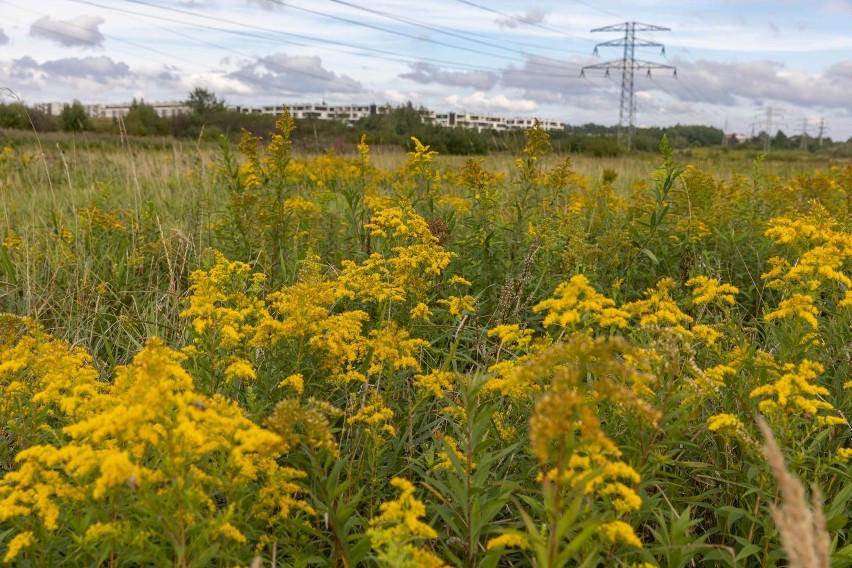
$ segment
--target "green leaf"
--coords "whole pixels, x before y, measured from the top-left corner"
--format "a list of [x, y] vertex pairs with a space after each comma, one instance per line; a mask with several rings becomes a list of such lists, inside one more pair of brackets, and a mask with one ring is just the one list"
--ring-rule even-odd
[[640, 252], [646, 256], [651, 260], [654, 265], [659, 265], [659, 261], [653, 252], [647, 248], [643, 248]]

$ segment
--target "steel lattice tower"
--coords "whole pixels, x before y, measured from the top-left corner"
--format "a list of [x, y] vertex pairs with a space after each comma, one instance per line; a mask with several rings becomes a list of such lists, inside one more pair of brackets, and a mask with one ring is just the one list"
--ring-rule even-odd
[[623, 38], [600, 43], [595, 46], [594, 53], [597, 54], [600, 47], [608, 47], [623, 46], [623, 58], [598, 64], [583, 67], [580, 74], [583, 78], [587, 69], [602, 69], [608, 77], [612, 69], [621, 70], [621, 93], [618, 135], [619, 143], [623, 140], [625, 121], [627, 122], [627, 149], [631, 150], [634, 131], [635, 99], [634, 92], [634, 74], [636, 70], [646, 70], [649, 76], [652, 69], [671, 69], [676, 77], [676, 67], [642, 60], [635, 59], [635, 49], [637, 45], [641, 47], [660, 47], [665, 54], [664, 45], [636, 37], [636, 31], [670, 31], [669, 28], [635, 22], [627, 22], [591, 30], [593, 32], [624, 32]]

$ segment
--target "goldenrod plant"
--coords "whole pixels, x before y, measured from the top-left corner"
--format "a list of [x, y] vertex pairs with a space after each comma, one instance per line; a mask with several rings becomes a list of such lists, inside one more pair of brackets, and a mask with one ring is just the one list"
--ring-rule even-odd
[[690, 165], [663, 140], [660, 154], [605, 159], [559, 154], [540, 125], [530, 128], [517, 154], [463, 160], [439, 155], [429, 139], [412, 139], [408, 153], [393, 153], [365, 136], [350, 146], [306, 156], [290, 143], [295, 124], [285, 112], [267, 139], [245, 132], [238, 143], [173, 145], [86, 138], [39, 145], [21, 135], [4, 139], [0, 160], [0, 560], [8, 566], [398, 566], [521, 567], [852, 566], [849, 507], [852, 497], [852, 358], [852, 166], [694, 155]]

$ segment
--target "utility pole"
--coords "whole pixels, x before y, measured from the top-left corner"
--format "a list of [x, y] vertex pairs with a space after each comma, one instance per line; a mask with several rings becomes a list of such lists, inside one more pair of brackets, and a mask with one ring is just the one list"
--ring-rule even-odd
[[822, 148], [824, 135], [827, 129], [825, 125], [825, 121], [824, 117], [821, 117], [820, 122], [818, 133], [818, 144], [819, 148]]
[[594, 49], [596, 56], [600, 47], [608, 47], [623, 46], [623, 56], [621, 60], [614, 60], [598, 64], [583, 67], [579, 75], [584, 78], [586, 69], [603, 70], [608, 77], [613, 69], [621, 71], [621, 93], [618, 135], [619, 143], [623, 138], [623, 131], [627, 122], [627, 137], [626, 144], [629, 152], [632, 148], [632, 140], [634, 132], [635, 99], [634, 92], [634, 71], [639, 70], [645, 70], [650, 77], [651, 69], [671, 69], [676, 77], [676, 70], [674, 66], [659, 64], [634, 58], [636, 46], [643, 47], [660, 47], [664, 55], [665, 49], [662, 44], [635, 37], [637, 31], [670, 31], [669, 28], [635, 22], [625, 22], [619, 24], [593, 29], [592, 32], [624, 32], [623, 38], [597, 44]]
[[769, 154], [771, 147], [771, 143], [773, 124], [773, 118], [778, 119], [782, 118], [784, 110], [779, 108], [767, 106], [764, 113], [765, 119], [759, 124], [765, 124], [764, 153]]
[[807, 150], [808, 134], [808, 118], [806, 117], [802, 119], [802, 131], [800, 136], [801, 138], [801, 150]]

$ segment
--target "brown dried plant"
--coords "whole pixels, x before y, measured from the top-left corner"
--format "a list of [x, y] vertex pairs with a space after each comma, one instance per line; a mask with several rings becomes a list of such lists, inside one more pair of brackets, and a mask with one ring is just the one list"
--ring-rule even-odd
[[763, 451], [772, 472], [778, 481], [778, 487], [784, 503], [780, 506], [770, 505], [771, 515], [779, 530], [783, 547], [786, 551], [790, 568], [830, 568], [830, 538], [826, 528], [821, 492], [814, 483], [811, 487], [812, 491], [811, 502], [809, 506], [804, 485], [786, 469], [784, 457], [776, 442], [771, 429], [764, 419], [759, 417], [758, 424], [765, 441]]

